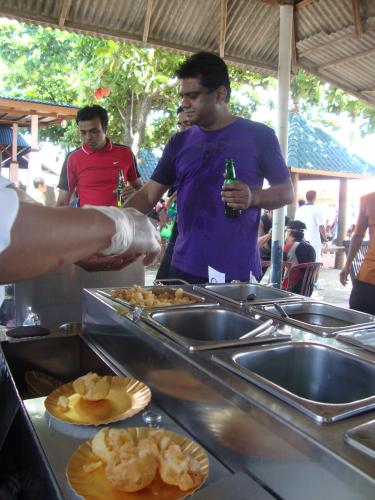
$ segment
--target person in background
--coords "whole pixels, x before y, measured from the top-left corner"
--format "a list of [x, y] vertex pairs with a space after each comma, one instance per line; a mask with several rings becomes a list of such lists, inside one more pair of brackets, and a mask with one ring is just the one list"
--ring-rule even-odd
[[87, 206], [86, 209], [45, 207], [37, 204], [20, 201], [17, 193], [12, 187], [9, 181], [0, 176], [0, 283], [10, 283], [15, 281], [33, 278], [97, 253], [108, 255], [116, 255], [122, 262], [122, 267], [130, 263], [143, 254], [145, 264], [151, 263], [160, 251], [160, 239], [156, 230], [148, 218], [135, 210], [112, 207]]
[[[58, 184], [59, 192], [56, 206], [68, 206], [75, 194], [77, 198], [76, 206], [84, 207], [85, 205], [102, 206], [117, 206], [117, 189], [119, 171], [121, 170], [125, 179], [130, 185], [130, 192], [140, 189], [142, 183], [137, 170], [136, 160], [130, 148], [126, 146], [114, 144], [107, 138], [108, 122], [108, 112], [100, 106], [95, 105], [84, 107], [78, 111], [76, 119], [83, 146], [68, 154], [64, 162]], [[87, 259], [81, 260], [78, 264], [85, 270], [90, 272], [97, 271], [109, 271], [111, 264], [114, 271], [121, 269], [121, 260], [100, 255], [92, 255]], [[129, 195], [129, 192], [125, 193], [125, 188], [123, 195]]]
[[[302, 222], [298, 220], [295, 220], [288, 223], [285, 235], [285, 243], [283, 251], [284, 253], [284, 261], [289, 262], [292, 267], [302, 263], [315, 262], [316, 256], [314, 247], [304, 239], [304, 233], [306, 229], [306, 225]], [[288, 287], [294, 293], [300, 294], [305, 270], [303, 268], [294, 274], [294, 283], [290, 283], [288, 278], [285, 278], [282, 284], [282, 288]], [[312, 293], [314, 284], [311, 282], [311, 290], [308, 292], [310, 297]]]
[[316, 255], [316, 261], [320, 262], [321, 256], [322, 243], [327, 243], [327, 237], [325, 229], [324, 219], [321, 207], [315, 204], [317, 196], [317, 191], [311, 190], [306, 192], [306, 203], [298, 208], [295, 215], [295, 220], [298, 220], [302, 222], [306, 225], [305, 235], [305, 239], [314, 247]]
[[346, 262], [340, 274], [340, 281], [342, 285], [346, 285], [351, 265], [361, 245], [368, 228], [369, 231], [369, 247], [365, 255], [363, 263], [354, 282], [349, 301], [350, 308], [370, 314], [375, 314], [375, 192], [373, 192], [360, 198], [360, 206], [358, 218], [355, 227], [354, 232], [351, 239]]
[[[175, 243], [177, 239], [178, 234], [177, 215], [172, 214], [172, 218], [174, 215], [174, 221], [171, 234], [156, 276], [156, 280], [165, 279], [169, 279], [170, 277], [171, 265]], [[168, 213], [168, 209], [173, 210], [176, 206], [177, 192], [175, 186], [172, 186], [168, 191], [168, 198], [165, 208], [160, 216], [162, 221], [165, 216], [164, 224], [167, 224], [171, 219]], [[179, 132], [182, 132], [188, 129], [191, 125], [185, 112], [180, 105], [177, 110]]]
[[107, 137], [108, 123], [108, 112], [100, 106], [94, 105], [84, 107], [78, 111], [76, 119], [82, 142], [82, 146], [69, 154], [64, 161], [58, 185], [59, 191], [57, 206], [68, 206], [73, 193], [76, 190], [80, 206], [90, 205], [111, 206], [117, 206], [117, 195], [116, 191], [119, 171], [121, 170], [125, 179], [134, 190], [140, 189], [142, 182], [137, 170], [136, 160], [130, 148], [126, 146], [112, 143]]
[[305, 205], [305, 203], [306, 203], [304, 199], [299, 199], [298, 202], [298, 207], [302, 207], [301, 206]]
[[34, 200], [39, 203], [45, 206], [55, 206], [56, 202], [54, 190], [52, 187], [46, 185], [45, 181], [43, 177], [38, 177], [33, 179], [33, 184], [35, 192], [33, 195]]
[[[161, 158], [149, 182], [133, 195], [126, 204], [147, 213], [156, 202], [170, 186], [177, 185], [178, 227], [179, 232], [173, 252], [171, 278], [183, 279], [191, 283], [203, 283], [214, 280], [229, 281], [236, 279], [248, 282], [251, 274], [258, 277], [261, 273], [257, 239], [261, 207], [271, 209], [280, 207], [293, 201], [293, 189], [289, 173], [273, 130], [265, 125], [233, 116], [228, 107], [231, 92], [227, 66], [221, 58], [213, 54], [202, 52], [189, 57], [177, 71], [182, 106], [192, 126], [183, 132], [175, 135], [168, 141]], [[224, 181], [225, 164], [227, 159], [234, 159], [238, 182], [223, 185]], [[234, 219], [224, 215], [224, 202], [231, 208], [242, 210], [242, 214]], [[262, 189], [264, 178], [268, 180], [270, 188]]]

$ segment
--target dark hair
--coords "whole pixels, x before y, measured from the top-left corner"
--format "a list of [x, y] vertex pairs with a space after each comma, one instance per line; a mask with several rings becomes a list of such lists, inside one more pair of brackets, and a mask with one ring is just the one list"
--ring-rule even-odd
[[305, 203], [305, 200], [301, 199], [298, 200], [298, 205], [299, 207], [305, 205], [306, 201]]
[[178, 106], [176, 113], [178, 115], [185, 110], [183, 108], [181, 104], [180, 106]]
[[41, 177], [36, 177], [35, 179], [34, 177], [33, 184], [35, 189], [38, 189], [40, 185], [46, 184], [45, 183], [45, 182], [43, 178]]
[[102, 107], [98, 105], [91, 106], [87, 106], [80, 109], [77, 114], [76, 119], [77, 124], [82, 121], [92, 120], [97, 117], [99, 118], [102, 125], [103, 129], [108, 126], [108, 112]]
[[222, 85], [227, 89], [227, 93], [225, 101], [229, 102], [231, 91], [227, 65], [225, 63], [220, 57], [214, 54], [206, 52], [199, 52], [184, 61], [180, 66], [176, 72], [176, 76], [180, 79], [195, 77], [200, 77], [200, 83], [211, 91], [215, 90]]
[[310, 190], [306, 192], [306, 200], [309, 202], [311, 202], [315, 200], [317, 195], [317, 192], [314, 190]]
[[291, 236], [297, 241], [302, 241], [304, 237], [304, 231], [306, 228], [306, 226], [304, 222], [297, 220], [293, 220], [295, 221], [290, 221], [287, 226], [287, 229], [291, 232]]

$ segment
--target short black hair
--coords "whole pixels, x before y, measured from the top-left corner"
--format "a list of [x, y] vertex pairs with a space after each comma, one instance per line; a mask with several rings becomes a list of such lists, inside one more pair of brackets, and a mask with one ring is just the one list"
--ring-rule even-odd
[[317, 192], [314, 190], [310, 190], [306, 192], [306, 199], [308, 202], [312, 202], [316, 199], [317, 195]]
[[225, 101], [229, 102], [231, 91], [228, 70], [226, 63], [218, 56], [212, 53], [206, 52], [199, 52], [184, 61], [176, 71], [176, 76], [180, 79], [195, 77], [199, 77], [201, 85], [205, 86], [212, 92], [222, 85], [227, 89], [227, 93]]
[[293, 220], [295, 221], [290, 221], [287, 226], [287, 228], [291, 233], [292, 237], [297, 241], [302, 241], [304, 237], [304, 231], [306, 230], [306, 226], [304, 222], [297, 220]]
[[108, 112], [102, 107], [98, 105], [94, 105], [90, 106], [86, 106], [80, 109], [77, 114], [76, 119], [77, 124], [82, 121], [92, 120], [97, 117], [99, 118], [102, 125], [103, 129], [108, 126]]

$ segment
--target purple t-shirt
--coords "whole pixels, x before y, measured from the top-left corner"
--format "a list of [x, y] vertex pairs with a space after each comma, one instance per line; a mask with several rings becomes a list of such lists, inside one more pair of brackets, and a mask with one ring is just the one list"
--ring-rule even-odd
[[226, 280], [249, 280], [250, 271], [257, 277], [260, 273], [260, 264], [257, 240], [260, 209], [252, 208], [243, 211], [240, 217], [233, 219], [227, 218], [224, 214], [224, 207], [220, 194], [223, 185], [225, 168], [225, 159], [234, 158], [237, 178], [252, 187], [261, 187], [265, 177], [270, 185], [283, 183], [290, 175], [284, 160], [274, 130], [260, 123], [238, 118], [226, 127], [215, 131], [206, 131], [196, 126], [175, 135], [169, 140], [151, 179], [165, 185], [177, 184], [178, 227], [179, 233], [174, 249], [172, 265], [185, 272], [200, 277], [208, 277], [208, 266], [226, 274]]

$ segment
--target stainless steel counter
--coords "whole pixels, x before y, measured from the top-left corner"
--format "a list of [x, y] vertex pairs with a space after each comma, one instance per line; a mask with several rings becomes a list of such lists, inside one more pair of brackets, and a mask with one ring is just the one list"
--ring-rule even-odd
[[[156, 401], [162, 408], [170, 413], [231, 470], [245, 472], [267, 486], [275, 494], [281, 498], [296, 499], [337, 498], [350, 500], [373, 498], [375, 483], [375, 463], [371, 458], [348, 445], [344, 440], [345, 432], [355, 426], [375, 419], [375, 410], [331, 424], [320, 425], [281, 400], [212, 362], [213, 351], [191, 353], [149, 325], [141, 321], [134, 323], [126, 317], [127, 311], [110, 301], [104, 299], [91, 290], [84, 293], [84, 334], [105, 355], [120, 367], [125, 366], [131, 374], [147, 383], [153, 392]], [[283, 326], [284, 331], [292, 332], [293, 342], [312, 341], [336, 347], [346, 352], [353, 353], [373, 363], [375, 359], [374, 355], [346, 345], [333, 338], [324, 338], [298, 329], [293, 326]]]

